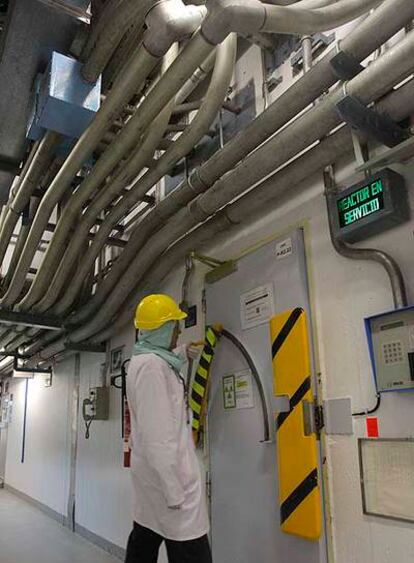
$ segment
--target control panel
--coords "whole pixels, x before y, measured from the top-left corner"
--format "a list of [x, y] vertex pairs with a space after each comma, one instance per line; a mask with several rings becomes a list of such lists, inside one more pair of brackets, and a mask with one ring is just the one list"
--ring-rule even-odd
[[365, 319], [369, 348], [378, 392], [414, 390], [414, 307], [408, 307]]

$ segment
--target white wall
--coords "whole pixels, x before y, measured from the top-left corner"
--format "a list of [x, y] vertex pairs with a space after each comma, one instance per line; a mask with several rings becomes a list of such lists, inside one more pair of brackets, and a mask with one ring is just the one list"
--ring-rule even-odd
[[[119, 546], [125, 546], [127, 536], [131, 530], [132, 514], [129, 473], [128, 469], [123, 468], [123, 442], [121, 436], [121, 391], [111, 387], [110, 408], [110, 421], [94, 421], [91, 426], [89, 440], [85, 440], [85, 427], [81, 417], [79, 423], [76, 504], [76, 523]], [[88, 396], [89, 387], [99, 386], [99, 376], [101, 364], [105, 361], [105, 355], [88, 353], [81, 356], [80, 367], [81, 384], [80, 389], [80, 395], [81, 401]]]
[[[319, 174], [294, 189], [272, 209], [219, 237], [204, 251], [220, 259], [236, 258], [244, 250], [271, 236], [281, 235], [293, 226], [304, 224], [310, 275], [310, 284], [323, 393], [324, 397], [351, 396], [356, 410], [372, 405], [374, 400], [372, 379], [362, 320], [366, 316], [393, 308], [388, 278], [382, 269], [376, 264], [346, 260], [335, 253], [329, 239], [322, 179]], [[74, 367], [73, 358], [58, 365], [52, 389], [44, 389], [40, 378], [29, 383], [28, 435], [25, 465], [20, 464], [20, 454], [24, 382], [13, 382], [11, 391], [15, 394], [13, 422], [9, 428], [9, 437], [6, 476], [8, 483], [62, 513], [66, 513], [68, 482], [69, 445], [68, 404]], [[357, 454], [357, 437], [365, 434], [364, 421], [355, 421], [355, 436], [326, 439], [335, 563], [408, 563], [414, 561], [414, 526], [367, 517], [362, 515]], [[124, 546], [131, 526], [131, 497], [128, 471], [122, 467], [122, 442], [120, 434], [120, 391], [111, 389], [110, 421], [92, 423], [90, 440], [85, 440], [83, 424], [80, 420], [77, 471], [76, 515], [78, 524], [120, 546]], [[414, 296], [414, 269], [412, 235], [414, 225], [413, 221], [368, 241], [370, 245], [389, 251], [401, 266], [408, 285], [410, 301]], [[81, 400], [87, 396], [88, 388], [98, 382], [100, 366], [106, 357], [98, 354], [81, 354]], [[239, 89], [254, 75], [256, 79], [256, 92], [261, 95], [260, 56], [254, 47], [245, 57], [236, 74], [236, 84]], [[184, 268], [177, 268], [157, 289], [169, 292], [178, 299]], [[129, 356], [135, 331], [131, 328], [112, 340], [110, 349], [125, 344], [125, 357]], [[379, 416], [391, 418], [393, 408], [398, 408], [399, 401], [410, 402], [412, 397], [398, 398], [390, 395], [385, 401]], [[191, 299], [200, 303], [204, 268], [198, 266], [191, 290]], [[347, 183], [355, 180], [352, 165], [342, 166], [338, 178], [340, 182]], [[289, 61], [281, 70], [285, 80], [271, 96], [275, 97], [288, 86], [290, 78]], [[184, 335], [186, 339], [198, 339], [203, 331], [201, 317], [199, 325]], [[413, 166], [401, 169], [409, 180], [412, 189]], [[414, 428], [406, 428], [403, 435], [413, 436]], [[260, 111], [264, 100], [257, 100], [257, 106]], [[412, 209], [414, 201], [411, 188]]]
[[73, 358], [56, 365], [52, 387], [46, 388], [44, 384], [44, 376], [38, 375], [32, 380], [28, 380], [28, 391], [26, 437], [25, 462], [21, 463], [24, 404], [26, 380], [11, 380], [10, 392], [14, 394], [13, 415], [12, 423], [8, 427], [8, 437], [6, 467], [6, 483], [51, 508], [60, 514], [66, 515], [68, 476], [68, 464], [70, 447], [69, 438], [68, 407], [73, 369]]

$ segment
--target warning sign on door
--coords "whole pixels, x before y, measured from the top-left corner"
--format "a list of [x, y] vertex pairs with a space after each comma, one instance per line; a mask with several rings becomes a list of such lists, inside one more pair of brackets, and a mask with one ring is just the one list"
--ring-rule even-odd
[[223, 391], [224, 409], [228, 410], [231, 409], [239, 409], [254, 408], [254, 401], [252, 379], [252, 375], [249, 369], [235, 373], [234, 375], [230, 375], [223, 377]]
[[236, 396], [235, 375], [230, 375], [223, 377], [223, 389], [224, 409], [232, 409], [236, 408]]
[[268, 322], [274, 313], [274, 302], [273, 283], [263, 285], [241, 295], [240, 299], [241, 307], [241, 324], [243, 329], [251, 328]]

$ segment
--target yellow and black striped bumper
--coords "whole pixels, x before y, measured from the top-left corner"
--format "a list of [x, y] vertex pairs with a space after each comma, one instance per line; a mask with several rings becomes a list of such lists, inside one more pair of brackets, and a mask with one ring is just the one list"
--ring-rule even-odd
[[305, 401], [313, 402], [310, 349], [306, 313], [300, 307], [275, 316], [270, 322], [273, 364], [273, 387], [275, 396], [289, 396], [290, 410], [286, 413], [279, 413], [276, 420], [279, 479], [280, 513], [281, 527], [284, 532], [312, 540], [319, 540], [321, 533], [321, 517], [320, 492], [318, 482], [318, 459], [316, 434], [306, 435], [304, 427], [304, 413], [303, 406]]
[[205, 343], [191, 388], [190, 402], [190, 406], [193, 412], [192, 428], [195, 435], [195, 441], [198, 442], [199, 434], [203, 429], [203, 420], [206, 407], [207, 395], [210, 371], [218, 338], [213, 328], [207, 326], [205, 337]]

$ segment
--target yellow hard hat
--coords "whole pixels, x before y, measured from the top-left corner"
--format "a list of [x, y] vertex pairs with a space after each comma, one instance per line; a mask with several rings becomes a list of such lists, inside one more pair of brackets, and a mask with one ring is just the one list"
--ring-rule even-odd
[[185, 319], [188, 315], [183, 311], [182, 311], [174, 300], [170, 296], [161, 294], [155, 294], [146, 297], [140, 302], [136, 310], [135, 317], [135, 326], [137, 329], [154, 330], [159, 328], [168, 321], [177, 321]]

